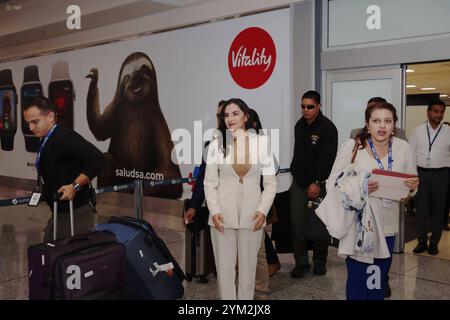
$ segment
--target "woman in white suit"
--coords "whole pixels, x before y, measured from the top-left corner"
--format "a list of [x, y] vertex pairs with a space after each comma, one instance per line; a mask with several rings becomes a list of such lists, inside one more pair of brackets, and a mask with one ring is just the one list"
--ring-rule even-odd
[[[205, 196], [210, 213], [209, 222], [216, 266], [218, 279], [219, 295], [221, 299], [232, 300], [250, 300], [254, 298], [255, 278], [258, 252], [260, 248], [267, 214], [275, 197], [277, 184], [275, 166], [268, 136], [260, 135], [249, 129], [251, 125], [249, 121], [249, 109], [245, 102], [240, 99], [230, 99], [225, 103], [220, 116], [219, 134], [214, 137], [209, 146], [204, 184]], [[238, 264], [239, 281], [237, 295], [235, 281], [237, 260]], [[260, 188], [261, 175], [264, 175], [263, 183], [264, 191]]]

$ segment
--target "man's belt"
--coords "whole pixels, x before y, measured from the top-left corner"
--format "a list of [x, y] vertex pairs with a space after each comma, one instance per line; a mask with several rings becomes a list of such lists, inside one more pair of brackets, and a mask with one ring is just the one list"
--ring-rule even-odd
[[447, 170], [447, 167], [435, 168], [430, 168], [418, 167], [419, 170], [424, 171], [430, 172], [434, 172], [442, 170]]

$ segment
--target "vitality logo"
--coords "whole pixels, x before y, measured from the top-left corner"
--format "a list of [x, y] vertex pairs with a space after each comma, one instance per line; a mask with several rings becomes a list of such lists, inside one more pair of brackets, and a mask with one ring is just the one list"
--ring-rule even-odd
[[228, 62], [229, 71], [234, 81], [240, 86], [247, 89], [255, 89], [263, 85], [271, 76], [275, 66], [276, 60], [276, 49], [274, 41], [268, 32], [261, 28], [257, 27], [251, 27], [240, 32], [233, 41], [229, 49]]

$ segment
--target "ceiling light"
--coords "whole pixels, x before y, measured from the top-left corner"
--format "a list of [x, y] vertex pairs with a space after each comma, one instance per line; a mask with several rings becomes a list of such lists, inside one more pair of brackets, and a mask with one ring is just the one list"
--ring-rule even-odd
[[440, 94], [441, 99], [442, 98], [445, 98], [449, 96], [446, 94]]
[[432, 87], [423, 87], [425, 88], [420, 88], [420, 90], [427, 91], [436, 90], [436, 88]]
[[415, 70], [411, 69], [406, 69], [406, 72], [409, 73], [415, 72]]
[[409, 84], [411, 85], [406, 85], [406, 88], [416, 88], [416, 85], [414, 84]]

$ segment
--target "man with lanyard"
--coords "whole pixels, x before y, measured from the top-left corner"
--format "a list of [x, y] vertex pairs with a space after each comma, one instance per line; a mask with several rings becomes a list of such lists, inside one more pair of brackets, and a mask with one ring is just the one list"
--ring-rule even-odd
[[[36, 167], [38, 174], [36, 195], [42, 194], [49, 206], [53, 209], [54, 194], [62, 193], [60, 200], [74, 200], [74, 230], [75, 234], [85, 233], [93, 229], [95, 224], [95, 209], [89, 182], [97, 175], [104, 163], [103, 155], [97, 148], [71, 129], [62, 127], [56, 123], [56, 109], [46, 97], [37, 97], [23, 108], [23, 116], [34, 136], [41, 138], [36, 160]], [[61, 239], [70, 236], [69, 206], [68, 201], [62, 201], [58, 207], [57, 238]], [[45, 229], [44, 242], [53, 241], [53, 215], [49, 220]]]
[[[445, 199], [447, 195], [448, 177], [448, 171], [447, 169], [450, 165], [450, 127], [442, 124], [443, 117], [446, 109], [445, 103], [440, 100], [434, 100], [428, 106], [427, 113], [428, 121], [420, 125], [414, 129], [409, 139], [411, 149], [414, 154], [418, 168], [420, 183], [416, 197], [414, 201], [418, 222], [417, 220], [418, 243], [413, 252], [416, 253], [422, 253], [428, 249], [428, 253], [432, 255], [438, 255], [438, 245], [442, 232], [442, 216], [445, 209]], [[428, 245], [427, 227], [428, 223], [427, 218], [431, 215], [432, 225], [432, 233]]]
[[[308, 215], [314, 215], [314, 210], [308, 207], [308, 201], [319, 198], [325, 187], [324, 182], [329, 176], [336, 156], [338, 145], [338, 133], [334, 124], [321, 113], [320, 94], [315, 91], [309, 91], [302, 95], [301, 104], [302, 118], [295, 124], [295, 136], [294, 155], [290, 167], [293, 178], [290, 190], [290, 218], [295, 265], [291, 273], [291, 278], [303, 278], [310, 268], [308, 253], [308, 242], [303, 235], [303, 230], [307, 228]], [[329, 243], [322, 243], [318, 241], [311, 242], [313, 249], [313, 275], [325, 275]]]

